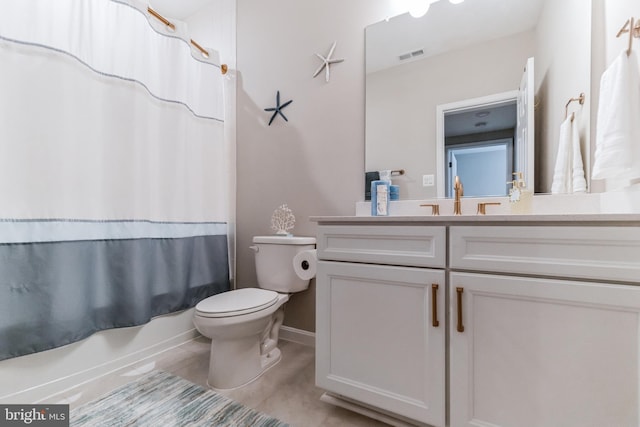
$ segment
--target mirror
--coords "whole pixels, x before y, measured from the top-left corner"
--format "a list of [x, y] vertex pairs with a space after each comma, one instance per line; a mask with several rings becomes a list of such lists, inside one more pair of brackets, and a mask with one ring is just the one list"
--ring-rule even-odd
[[[550, 192], [560, 127], [564, 117], [566, 100], [590, 89], [591, 2], [582, 0], [467, 0], [459, 4], [442, 0], [432, 3], [426, 15], [415, 19], [407, 13], [373, 24], [366, 28], [366, 139], [365, 171], [403, 170], [405, 174], [392, 176], [393, 183], [400, 186], [400, 199], [425, 199], [446, 196], [446, 178], [445, 117], [453, 117], [449, 107], [518, 91], [528, 59], [535, 58], [535, 69], [531, 92], [535, 107], [535, 127], [530, 127], [531, 140], [526, 148], [519, 148], [516, 141], [511, 150], [512, 165], [509, 174], [515, 170], [526, 172], [522, 165], [529, 165], [530, 173], [525, 173], [525, 182], [537, 192]], [[499, 115], [490, 110], [488, 116], [479, 119], [476, 114], [487, 114], [487, 108], [468, 108], [470, 120], [465, 127], [485, 126], [480, 139], [503, 139], [505, 129], [491, 128], [493, 119]], [[576, 113], [579, 123], [584, 164], [589, 166], [589, 97]], [[514, 141], [518, 140], [521, 129], [509, 124]]]

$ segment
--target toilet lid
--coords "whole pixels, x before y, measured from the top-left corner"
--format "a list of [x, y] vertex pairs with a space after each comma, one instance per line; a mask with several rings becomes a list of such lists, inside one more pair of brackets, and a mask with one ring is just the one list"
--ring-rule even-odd
[[316, 238], [314, 237], [292, 236], [274, 235], [268, 236], [253, 236], [253, 243], [270, 244], [298, 245], [316, 245]]
[[277, 292], [269, 290], [257, 288], [243, 288], [214, 295], [203, 300], [196, 305], [196, 313], [204, 317], [226, 317], [246, 314], [258, 311], [268, 307], [276, 303], [278, 296]]

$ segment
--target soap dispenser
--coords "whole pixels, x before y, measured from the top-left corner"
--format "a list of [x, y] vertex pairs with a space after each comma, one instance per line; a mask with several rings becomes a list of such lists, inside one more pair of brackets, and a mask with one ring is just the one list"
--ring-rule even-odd
[[384, 180], [376, 180], [371, 183], [371, 216], [385, 216], [389, 215], [390, 186], [389, 182]]
[[510, 183], [512, 187], [509, 192], [510, 210], [512, 214], [530, 214], [532, 210], [533, 196], [533, 192], [527, 189], [522, 172], [513, 172], [514, 178]]
[[392, 171], [390, 170], [379, 171], [380, 180], [371, 181], [371, 216], [385, 216], [389, 215], [389, 202], [392, 197], [391, 185], [392, 185], [391, 179]]

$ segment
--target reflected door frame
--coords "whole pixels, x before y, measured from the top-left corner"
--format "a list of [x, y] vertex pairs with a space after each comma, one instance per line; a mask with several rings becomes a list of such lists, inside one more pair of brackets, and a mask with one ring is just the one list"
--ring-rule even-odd
[[513, 90], [481, 97], [468, 99], [451, 103], [438, 105], [436, 108], [436, 189], [438, 198], [442, 198], [446, 197], [446, 185], [445, 176], [446, 172], [445, 151], [445, 115], [450, 113], [461, 112], [472, 109], [476, 109], [482, 106], [494, 106], [518, 101], [519, 90]]

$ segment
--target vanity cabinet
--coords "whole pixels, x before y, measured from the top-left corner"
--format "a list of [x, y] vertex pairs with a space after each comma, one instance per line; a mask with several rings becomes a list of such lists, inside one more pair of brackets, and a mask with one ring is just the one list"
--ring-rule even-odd
[[316, 381], [317, 385], [341, 397], [413, 420], [443, 426], [445, 418], [445, 296], [445, 228], [402, 226], [378, 227], [320, 226], [318, 235], [317, 302], [317, 335]]
[[640, 276], [640, 230], [636, 227], [488, 227], [451, 227], [450, 290], [451, 312], [449, 353], [451, 426], [612, 426], [638, 426], [640, 357], [640, 287], [636, 286]]
[[396, 416], [399, 425], [526, 427], [531, 426], [602, 426], [637, 427], [640, 423], [640, 223], [636, 220], [618, 225], [591, 223], [582, 227], [576, 222], [541, 224], [522, 221], [515, 224], [486, 220], [430, 220], [412, 224], [359, 222], [336, 225], [321, 222], [318, 229], [316, 383], [338, 399]]

